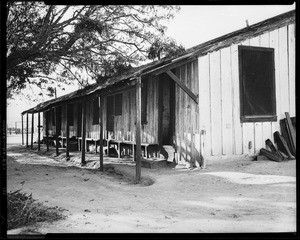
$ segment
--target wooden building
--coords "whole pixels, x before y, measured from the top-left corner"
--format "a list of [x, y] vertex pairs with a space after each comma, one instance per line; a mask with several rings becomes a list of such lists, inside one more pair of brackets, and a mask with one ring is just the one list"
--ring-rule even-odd
[[[165, 59], [135, 68], [123, 75], [111, 78], [104, 84], [95, 84], [86, 88], [40, 104], [22, 113], [26, 115], [43, 112], [44, 135], [57, 135], [65, 137], [85, 138], [95, 142], [104, 139], [120, 144], [132, 143], [136, 146], [137, 156], [141, 154], [145, 146], [174, 147], [174, 161], [192, 166], [203, 166], [203, 157], [226, 155], [253, 155], [258, 153], [261, 147], [265, 147], [265, 139], [273, 139], [274, 131], [280, 131], [279, 120], [285, 117], [284, 113], [289, 112], [291, 117], [295, 116], [295, 10], [285, 13], [193, 47], [180, 56], [172, 59]], [[82, 149], [87, 146], [81, 141]]]

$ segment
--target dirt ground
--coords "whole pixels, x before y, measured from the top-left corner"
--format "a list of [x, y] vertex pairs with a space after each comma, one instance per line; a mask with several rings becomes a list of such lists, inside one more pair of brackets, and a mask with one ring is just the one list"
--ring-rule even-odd
[[142, 233], [204, 233], [245, 232], [296, 232], [296, 160], [277, 163], [266, 160], [254, 161], [249, 157], [224, 157], [208, 159], [207, 169], [196, 169], [192, 170], [172, 165], [165, 168], [155, 169], [142, 168], [142, 175], [144, 179], [142, 184], [133, 184], [135, 172], [135, 166], [131, 160], [122, 159], [121, 162], [111, 158], [105, 158], [104, 164], [115, 167], [115, 171], [102, 173], [97, 169], [97, 156], [88, 153], [87, 159], [89, 163], [87, 168], [79, 167], [79, 159], [75, 153], [71, 153], [71, 161], [66, 162], [63, 154], [56, 158], [53, 149], [47, 154], [37, 154], [37, 150], [30, 150], [8, 139], [7, 152], [7, 183], [8, 191], [13, 191], [21, 188], [23, 192], [32, 193], [32, 197], [48, 206], [57, 206], [65, 210], [66, 219], [51, 223], [41, 223], [34, 227], [10, 230], [7, 234], [34, 233]]

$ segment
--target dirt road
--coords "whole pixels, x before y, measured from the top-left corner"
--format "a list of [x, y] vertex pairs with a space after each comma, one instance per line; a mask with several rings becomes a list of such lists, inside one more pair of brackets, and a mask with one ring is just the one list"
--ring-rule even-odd
[[[46, 156], [38, 155], [36, 150], [27, 150], [21, 146], [8, 145], [7, 178], [8, 191], [20, 189], [27, 193], [32, 193], [33, 198], [49, 206], [57, 206], [65, 209], [66, 219], [49, 224], [45, 223], [39, 224], [35, 230], [43, 234], [48, 233], [75, 233], [132, 232], [136, 233], [143, 232], [153, 233], [178, 232], [205, 233], [236, 232], [296, 232], [296, 174], [295, 161], [289, 161], [280, 163], [269, 161], [253, 161], [248, 157], [222, 158], [208, 160], [207, 169], [197, 169], [193, 170], [170, 167], [162, 169], [142, 169], [142, 176], [147, 176], [155, 181], [151, 186], [135, 185], [129, 179], [134, 176], [134, 164], [113, 164], [115, 169], [125, 174], [110, 175], [95, 169], [84, 169], [73, 166], [50, 154]], [[19, 229], [9, 231], [8, 234], [19, 233]]]

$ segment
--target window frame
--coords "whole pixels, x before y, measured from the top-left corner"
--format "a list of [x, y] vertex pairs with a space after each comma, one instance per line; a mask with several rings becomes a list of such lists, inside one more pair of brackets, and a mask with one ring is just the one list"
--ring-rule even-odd
[[[239, 63], [238, 61], [239, 69], [239, 82], [240, 86], [239, 90], [240, 98], [240, 119], [242, 123], [249, 122], [268, 122], [272, 121], [273, 122], [277, 121], [276, 97], [276, 91], [275, 70], [275, 65], [274, 48], [270, 48], [260, 47], [249, 46], [239, 45], [238, 48], [238, 57]], [[246, 115], [245, 112], [245, 107], [244, 98], [245, 94], [244, 89], [244, 83], [246, 80], [244, 79], [243, 68], [243, 51], [253, 51], [270, 52], [271, 54], [271, 66], [272, 70], [271, 75], [271, 80], [274, 87], [270, 90], [273, 91], [272, 96], [272, 113], [269, 115]]]

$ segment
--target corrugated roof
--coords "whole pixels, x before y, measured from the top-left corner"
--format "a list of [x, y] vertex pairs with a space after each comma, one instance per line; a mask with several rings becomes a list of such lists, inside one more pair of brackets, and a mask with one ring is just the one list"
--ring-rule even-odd
[[264, 32], [271, 31], [289, 24], [295, 21], [295, 10], [293, 10], [274, 17], [231, 33], [224, 35], [220, 37], [195, 46], [186, 50], [184, 53], [177, 57], [159, 60], [134, 68], [122, 75], [115, 76], [110, 78], [102, 85], [96, 84], [91, 85], [83, 89], [75, 91], [55, 99], [44, 102], [39, 104], [35, 107], [22, 112], [21, 114], [38, 112], [55, 105], [60, 102], [77, 98], [83, 96], [89, 95], [95, 92], [126, 80], [130, 80], [142, 74], [154, 72], [158, 70], [166, 65], [176, 63], [187, 59], [191, 59], [198, 56], [202, 56], [207, 54], [229, 46], [233, 44], [236, 44], [250, 38], [263, 34]]

